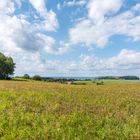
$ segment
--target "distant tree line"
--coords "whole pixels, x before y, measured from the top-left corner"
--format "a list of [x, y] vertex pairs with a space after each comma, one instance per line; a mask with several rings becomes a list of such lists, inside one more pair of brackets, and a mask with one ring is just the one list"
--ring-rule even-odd
[[[29, 74], [26, 74], [23, 76], [19, 78], [27, 79], [25, 80], [30, 79], [38, 81], [54, 82], [63, 83], [68, 83], [66, 82], [70, 81], [74, 84], [75, 84], [74, 81], [80, 81], [78, 80], [80, 79], [70, 78], [61, 78], [47, 77], [42, 77], [38, 75], [32, 76], [33, 77], [29, 76]], [[102, 77], [99, 77], [95, 78], [95, 82], [97, 80], [140, 80], [140, 78], [136, 76], [106, 76]], [[81, 81], [92, 81], [92, 79], [83, 79], [85, 80], [79, 80]]]
[[105, 76], [103, 77], [98, 77], [95, 79], [100, 80], [140, 80], [140, 78], [137, 76]]
[[38, 81], [42, 81], [44, 79], [42, 77], [38, 75], [35, 75], [32, 77], [31, 78], [29, 74], [24, 74], [24, 76], [23, 77], [19, 77], [25, 79], [30, 79]]
[[[76, 81], [78, 80], [71, 78], [60, 78], [46, 77], [42, 77], [38, 75], [31, 76], [28, 74], [24, 74], [24, 76], [16, 76], [16, 78], [21, 78], [26, 80], [30, 79], [31, 80], [41, 81], [52, 82], [65, 83], [67, 83], [67, 81], [73, 81], [71, 82]], [[87, 78], [86, 80], [88, 80]]]
[[136, 76], [123, 76], [118, 78], [121, 78], [119, 79], [130, 80], [140, 80], [140, 78]]

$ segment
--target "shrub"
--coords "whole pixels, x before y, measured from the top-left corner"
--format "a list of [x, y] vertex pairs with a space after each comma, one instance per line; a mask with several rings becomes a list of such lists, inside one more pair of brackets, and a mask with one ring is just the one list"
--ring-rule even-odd
[[104, 82], [102, 81], [98, 82], [97, 81], [96, 85], [104, 85]]

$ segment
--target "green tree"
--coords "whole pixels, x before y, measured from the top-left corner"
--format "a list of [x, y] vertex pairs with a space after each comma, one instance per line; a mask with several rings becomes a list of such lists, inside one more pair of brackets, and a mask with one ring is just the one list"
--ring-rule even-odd
[[26, 79], [30, 79], [30, 76], [28, 74], [24, 74], [23, 78]]
[[34, 75], [32, 79], [34, 80], [41, 81], [42, 80], [41, 76], [37, 75], [35, 75], [35, 77]]
[[10, 75], [13, 75], [14, 73], [15, 64], [12, 58], [10, 57], [6, 57], [4, 54], [0, 53], [0, 79], [8, 79]]

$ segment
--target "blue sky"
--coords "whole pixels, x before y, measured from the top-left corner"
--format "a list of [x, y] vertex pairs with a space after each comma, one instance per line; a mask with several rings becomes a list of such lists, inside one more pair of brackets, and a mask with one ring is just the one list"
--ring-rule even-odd
[[136, 75], [140, 76], [140, 4], [140, 0], [67, 0], [53, 1], [51, 0], [5, 0], [0, 2], [0, 51], [6, 55], [12, 57], [16, 63], [15, 75], [22, 75], [26, 73], [33, 75], [38, 74], [44, 76], [93, 76], [116, 75]]

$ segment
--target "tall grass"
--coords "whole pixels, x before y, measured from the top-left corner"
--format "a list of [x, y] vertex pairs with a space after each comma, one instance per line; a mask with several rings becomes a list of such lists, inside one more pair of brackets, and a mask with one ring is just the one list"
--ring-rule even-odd
[[113, 84], [109, 85], [97, 86], [95, 84], [85, 85], [67, 85], [51, 83], [40, 82], [6, 81], [0, 81], [0, 139], [5, 140], [48, 140], [114, 140], [140, 140], [140, 83], [126, 84]]

